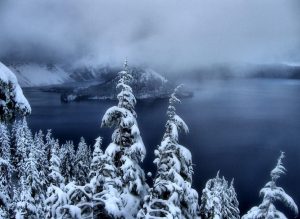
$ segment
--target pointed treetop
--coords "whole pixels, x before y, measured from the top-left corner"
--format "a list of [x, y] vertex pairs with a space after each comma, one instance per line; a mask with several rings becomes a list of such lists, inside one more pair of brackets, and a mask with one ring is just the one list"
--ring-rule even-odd
[[166, 124], [166, 131], [164, 136], [163, 139], [166, 139], [168, 136], [170, 140], [178, 143], [178, 136], [180, 131], [184, 131], [186, 133], [190, 132], [188, 127], [181, 117], [176, 114], [176, 110], [175, 105], [176, 103], [180, 103], [180, 101], [176, 96], [176, 94], [178, 91], [182, 86], [183, 85], [180, 85], [175, 88], [173, 93], [172, 93], [170, 98], [169, 101], [169, 105], [167, 111], [168, 120]]
[[102, 144], [102, 140], [103, 138], [99, 136], [99, 137], [95, 139], [96, 143], [95, 141], [95, 147], [98, 146], [99, 148]]
[[284, 152], [281, 152], [281, 153], [278, 159], [276, 167], [272, 170], [270, 175], [272, 179], [273, 182], [276, 182], [279, 177], [283, 174], [285, 174], [286, 170], [284, 166], [283, 165], [282, 160], [285, 156]]
[[219, 179], [220, 177], [219, 178], [220, 170], [218, 170], [217, 173], [216, 178]]
[[234, 177], [231, 181], [230, 186], [230, 188], [233, 188], [234, 186]]
[[128, 60], [126, 56], [124, 63], [124, 70], [127, 71], [128, 69]]
[[178, 91], [183, 85], [182, 84], [178, 86], [174, 89], [174, 90], [169, 99], [169, 104], [167, 112], [167, 114], [170, 120], [171, 119], [175, 116], [176, 112], [175, 114], [176, 109], [175, 106], [177, 103], [181, 103], [181, 102], [176, 96], [176, 95]]

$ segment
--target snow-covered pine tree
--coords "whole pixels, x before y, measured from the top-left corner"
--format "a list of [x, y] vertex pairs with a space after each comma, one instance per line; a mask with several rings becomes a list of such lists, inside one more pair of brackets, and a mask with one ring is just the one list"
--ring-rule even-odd
[[64, 187], [60, 185], [65, 182], [65, 181], [64, 177], [61, 175], [61, 171], [60, 169], [61, 165], [61, 161], [58, 155], [59, 151], [59, 146], [58, 139], [54, 144], [51, 150], [50, 166], [49, 168], [50, 172], [48, 177], [49, 183], [55, 186], [60, 187]]
[[12, 120], [17, 116], [25, 116], [31, 113], [31, 108], [27, 100], [23, 94], [22, 90], [18, 83], [17, 79], [13, 72], [6, 67], [5, 65], [0, 62], [0, 121], [4, 122], [8, 122]]
[[5, 160], [10, 160], [11, 158], [11, 149], [10, 134], [7, 125], [5, 123], [1, 123], [0, 121], [0, 157]]
[[156, 158], [154, 162], [157, 166], [157, 171], [153, 186], [150, 190], [149, 195], [145, 196], [143, 208], [138, 212], [138, 218], [167, 218], [190, 219], [199, 218], [198, 192], [191, 188], [193, 171], [192, 164], [192, 157], [190, 151], [186, 148], [178, 143], [178, 136], [180, 131], [189, 132], [188, 128], [184, 121], [176, 114], [175, 104], [179, 103], [180, 101], [176, 96], [176, 92], [180, 87], [179, 85], [169, 99], [169, 106], [167, 112], [168, 119], [166, 125], [166, 130], [161, 143], [157, 150], [155, 150], [155, 154]]
[[116, 176], [116, 168], [113, 163], [110, 157], [103, 153], [101, 149], [102, 139], [101, 137], [98, 137], [94, 146], [94, 149], [89, 176], [91, 178], [90, 182], [84, 186], [80, 186], [76, 185], [72, 182], [67, 185], [65, 191], [67, 192], [68, 196], [69, 203], [76, 206], [76, 207], [80, 208], [82, 217], [91, 219], [102, 218], [120, 218], [115, 214], [110, 216], [108, 212], [105, 208], [105, 205], [108, 205], [110, 210], [114, 212], [117, 210], [111, 210], [117, 207], [117, 209], [121, 208], [121, 205], [119, 197], [120, 194], [119, 191], [121, 188], [121, 184], [120, 180]]
[[[45, 155], [41, 158], [43, 159], [42, 162], [45, 167], [49, 167], [50, 165], [50, 161], [52, 152], [52, 148], [56, 146], [55, 145], [56, 141], [55, 140], [52, 136], [52, 130], [50, 129], [48, 129], [46, 134], [45, 137], [45, 142], [43, 146], [43, 153]], [[48, 176], [50, 172], [50, 170], [46, 168], [45, 171], [46, 171], [46, 175]], [[58, 147], [57, 149], [59, 149]], [[58, 151], [57, 153], [59, 153]]]
[[13, 170], [13, 168], [11, 162], [10, 141], [10, 137], [8, 129], [6, 124], [0, 122], [0, 218], [9, 218], [9, 213], [11, 205], [11, 178]]
[[[59, 186], [60, 183], [57, 184], [53, 182], [53, 170], [49, 168], [52, 166], [54, 169], [58, 169], [52, 165], [56, 165], [52, 163], [51, 163], [51, 159], [54, 159], [52, 162], [55, 160], [59, 162], [59, 166], [57, 166], [59, 170], [59, 175], [63, 176], [62, 175], [61, 170], [62, 161], [61, 160], [63, 157], [62, 150], [59, 143], [59, 140], [54, 138], [52, 134], [52, 130], [48, 129], [46, 134], [45, 137], [45, 142], [43, 146], [44, 146], [42, 150], [44, 155], [41, 159], [41, 162], [45, 168], [44, 169], [45, 175], [46, 173], [47, 179], [46, 190], [50, 185], [54, 183], [54, 185]], [[65, 183], [65, 180], [61, 181]]]
[[31, 132], [27, 124], [26, 118], [24, 116], [24, 118], [20, 120], [16, 120], [13, 125], [12, 134], [12, 138], [13, 142], [12, 146], [12, 156], [14, 157], [13, 164], [14, 164], [18, 174], [20, 169], [19, 168], [23, 165], [24, 161], [25, 158], [29, 156], [30, 149], [34, 143], [33, 142], [33, 137]]
[[73, 205], [71, 200], [67, 197], [72, 197], [72, 195], [67, 193], [74, 191], [72, 190], [77, 189], [77, 186], [73, 183], [75, 182], [72, 182], [67, 185], [64, 187], [62, 183], [61, 185], [62, 189], [56, 186], [52, 185], [51, 184], [47, 191], [47, 197], [48, 197], [45, 202], [47, 206], [46, 214], [46, 218], [65, 219], [82, 219], [81, 215], [81, 211], [80, 208], [75, 205]]
[[262, 203], [258, 207], [256, 206], [250, 209], [247, 214], [245, 214], [241, 219], [271, 219], [275, 218], [286, 219], [287, 217], [281, 212], [277, 210], [274, 204], [278, 201], [284, 204], [293, 211], [297, 218], [298, 212], [298, 208], [296, 204], [292, 198], [283, 190], [283, 188], [277, 186], [276, 183], [282, 174], [285, 174], [286, 170], [281, 160], [285, 157], [282, 151], [277, 163], [276, 167], [272, 170], [270, 174], [271, 178], [271, 181], [267, 182], [265, 186], [260, 190], [260, 194], [263, 198]]
[[[92, 211], [90, 214], [91, 218], [95, 219], [100, 217], [101, 218], [111, 218], [112, 215], [114, 219], [121, 217], [123, 213], [121, 212], [122, 205], [120, 197], [120, 193], [122, 186], [120, 179], [117, 175], [117, 169], [113, 162], [112, 157], [102, 152], [101, 147], [102, 142], [102, 138], [98, 137], [94, 146], [93, 158], [92, 160], [90, 174], [91, 179], [89, 185], [91, 190], [90, 192], [92, 195], [92, 200], [91, 205]], [[113, 213], [107, 213], [111, 211]]]
[[75, 175], [76, 181], [78, 185], [84, 185], [88, 180], [89, 169], [90, 161], [90, 153], [89, 148], [85, 141], [83, 137], [81, 137], [76, 153], [75, 162]]
[[[37, 167], [38, 165], [38, 160], [36, 156], [36, 150], [33, 146], [30, 153], [26, 159], [25, 157], [24, 166], [21, 166], [22, 173], [22, 177], [20, 177], [24, 180], [21, 182], [23, 185], [22, 189], [26, 189], [26, 195], [32, 196], [31, 197], [33, 201], [31, 201], [31, 203], [36, 209], [36, 214], [39, 216], [36, 218], [42, 218], [44, 215], [44, 204], [45, 196], [43, 188], [45, 179], [45, 176], [40, 174], [40, 172]], [[23, 195], [22, 194], [23, 190], [21, 193], [21, 197]]]
[[102, 149], [101, 150], [102, 142], [102, 137], [98, 137], [97, 139], [96, 137], [96, 141], [94, 145], [94, 149], [92, 155], [92, 159], [90, 164], [90, 168], [89, 177], [91, 179], [96, 176], [99, 175], [99, 172], [103, 163], [104, 163], [103, 160], [104, 155]]
[[30, 196], [31, 198], [27, 197], [27, 200], [19, 200], [22, 202], [30, 200], [31, 205], [33, 205], [36, 209], [35, 213], [37, 216], [37, 218], [44, 218], [44, 203], [45, 197], [46, 177], [43, 171], [43, 167], [41, 163], [39, 163], [39, 158], [42, 154], [42, 150], [39, 144], [42, 139], [38, 141], [33, 141], [32, 137], [32, 133], [28, 127], [25, 119], [22, 120], [23, 129], [26, 137], [22, 140], [25, 142], [25, 150], [20, 150], [27, 152], [22, 155], [21, 160], [22, 162], [19, 163], [19, 175], [21, 176], [21, 180], [20, 184], [22, 189], [26, 189], [26, 191], [21, 191], [20, 194], [25, 194]]
[[47, 198], [45, 201], [46, 207], [47, 205], [46, 211], [45, 218], [50, 219], [62, 219], [61, 208], [66, 205], [68, 204], [68, 200], [67, 195], [60, 187], [54, 185], [50, 185], [47, 191]]
[[35, 201], [33, 197], [32, 196], [32, 192], [31, 188], [24, 176], [21, 176], [20, 179], [19, 186], [18, 184], [18, 189], [14, 191], [14, 198], [17, 202], [15, 208], [15, 218], [18, 219], [39, 219], [38, 210], [36, 206], [35, 205]]
[[50, 219], [54, 218], [57, 219], [62, 218], [63, 210], [62, 211], [63, 206], [67, 205], [68, 203], [68, 198], [66, 192], [64, 191], [65, 187], [64, 183], [65, 181], [64, 177], [61, 175], [61, 171], [60, 169], [61, 165], [61, 161], [59, 155], [58, 157], [59, 149], [59, 144], [57, 139], [54, 143], [49, 137], [48, 142], [52, 142], [51, 152], [50, 165], [49, 169], [50, 171], [48, 179], [50, 184], [47, 190], [45, 204], [46, 205], [45, 218]]
[[229, 185], [227, 180], [224, 177], [220, 178], [218, 172], [216, 177], [212, 179], [208, 180], [205, 187], [202, 192], [200, 211], [201, 217], [203, 219], [220, 219], [218, 218], [227, 219], [240, 219], [239, 212], [238, 203], [234, 187], [233, 186], [233, 179], [230, 185]]
[[[146, 152], [144, 144], [141, 137], [136, 118], [136, 114], [134, 110], [136, 103], [135, 97], [129, 84], [132, 78], [128, 66], [127, 59], [124, 64], [124, 69], [119, 74], [120, 78], [117, 84], [116, 88], [121, 90], [117, 96], [119, 104], [108, 109], [102, 119], [102, 126], [111, 127], [115, 127], [112, 137], [112, 141], [107, 148], [105, 152], [113, 160], [113, 164], [117, 169], [117, 175], [115, 180], [121, 180], [121, 187], [120, 194], [114, 198], [120, 200], [113, 203], [120, 203], [122, 206], [116, 206], [112, 209], [111, 205], [105, 203], [105, 208], [109, 214], [122, 216], [126, 218], [135, 218], [138, 211], [141, 205], [141, 201], [146, 193], [148, 187], [145, 181], [145, 175], [139, 164], [144, 159]], [[116, 186], [114, 189], [119, 190]]]
[[74, 146], [72, 141], [67, 141], [66, 143], [61, 146], [60, 151], [61, 169], [61, 173], [65, 180], [66, 185], [67, 183], [72, 181], [75, 180], [75, 165], [74, 167], [75, 159], [75, 151]]

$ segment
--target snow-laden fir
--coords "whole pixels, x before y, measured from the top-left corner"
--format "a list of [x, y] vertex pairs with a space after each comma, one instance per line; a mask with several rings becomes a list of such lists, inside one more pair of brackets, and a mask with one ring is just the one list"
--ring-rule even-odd
[[157, 150], [155, 150], [156, 159], [154, 161], [157, 167], [157, 173], [154, 182], [153, 188], [150, 189], [149, 194], [145, 198], [143, 207], [138, 214], [138, 218], [166, 218], [170, 219], [175, 218], [186, 219], [199, 218], [198, 193], [191, 187], [193, 170], [192, 165], [192, 157], [190, 151], [186, 148], [178, 143], [179, 131], [189, 132], [188, 127], [184, 121], [176, 114], [175, 104], [179, 103], [180, 101], [176, 96], [176, 92], [181, 86], [177, 87], [169, 100], [169, 106], [167, 111], [168, 119], [166, 125], [166, 130], [161, 143]]
[[283, 188], [277, 186], [276, 183], [280, 176], [287, 171], [283, 165], [282, 160], [284, 158], [284, 154], [283, 151], [278, 159], [277, 164], [270, 174], [271, 178], [271, 181], [267, 182], [265, 186], [260, 190], [260, 196], [264, 197], [261, 204], [250, 209], [247, 214], [245, 214], [241, 219], [268, 219], [277, 218], [284, 219], [288, 218], [283, 213], [276, 209], [275, 204], [276, 201], [282, 202], [284, 204], [293, 211], [296, 217], [298, 214], [298, 208], [296, 204], [292, 198], [285, 192]]
[[[105, 208], [109, 214], [127, 218], [136, 218], [137, 213], [141, 206], [141, 202], [147, 191], [148, 187], [146, 183], [145, 175], [139, 164], [144, 158], [146, 154], [146, 150], [143, 142], [140, 133], [136, 119], [137, 116], [134, 110], [136, 103], [135, 97], [129, 84], [132, 78], [128, 68], [127, 59], [124, 64], [124, 70], [119, 73], [120, 77], [116, 88], [121, 90], [117, 97], [119, 102], [117, 106], [112, 107], [107, 110], [102, 119], [102, 126], [115, 127], [112, 137], [112, 141], [107, 148], [105, 152], [112, 160], [113, 164], [116, 169], [116, 180], [121, 182], [113, 188], [119, 193], [119, 199], [116, 203], [115, 199], [111, 204], [109, 198], [105, 203]], [[111, 193], [108, 189], [106, 192]]]
[[236, 194], [233, 184], [233, 179], [230, 184], [224, 177], [220, 178], [218, 172], [216, 177], [212, 179], [208, 180], [202, 192], [200, 210], [202, 218], [213, 219], [240, 219], [238, 206], [239, 205]]
[[[75, 147], [73, 141], [68, 141], [63, 144], [53, 137], [51, 129], [44, 134], [42, 131], [33, 134], [28, 126], [26, 117], [31, 111], [30, 106], [12, 72], [0, 62], [0, 197], [0, 219], [100, 219], [146, 218], [183, 219], [239, 219], [238, 199], [232, 182], [230, 183], [218, 174], [215, 178], [208, 180], [203, 190], [199, 207], [198, 192], [192, 188], [192, 177], [193, 173], [192, 156], [189, 150], [179, 143], [179, 135], [181, 131], [188, 132], [188, 125], [177, 115], [175, 105], [180, 102], [176, 95], [180, 87], [176, 88], [169, 100], [167, 115], [166, 129], [160, 144], [154, 153], [157, 170], [151, 188], [147, 185], [144, 172], [140, 165], [147, 153], [138, 127], [137, 116], [135, 111], [136, 99], [130, 84], [132, 76], [126, 60], [123, 70], [119, 73], [119, 78], [116, 88], [119, 92], [117, 96], [119, 104], [108, 109], [102, 119], [102, 125], [114, 128], [111, 143], [104, 149], [101, 136], [97, 137], [93, 148], [86, 144], [83, 137]], [[276, 183], [280, 176], [286, 172], [282, 162], [285, 154], [281, 153], [276, 166], [271, 172], [271, 179], [259, 193], [264, 198], [260, 205], [251, 209], [241, 218], [246, 219], [283, 219], [287, 217], [275, 207], [275, 201], [282, 201], [296, 216], [299, 210], [293, 199], [280, 187]]]

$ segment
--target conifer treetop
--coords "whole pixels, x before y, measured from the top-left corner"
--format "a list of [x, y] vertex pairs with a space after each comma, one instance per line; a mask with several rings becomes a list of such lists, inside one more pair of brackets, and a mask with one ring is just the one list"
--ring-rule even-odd
[[176, 104], [181, 103], [181, 102], [176, 96], [176, 95], [178, 91], [183, 85], [181, 84], [175, 88], [173, 93], [172, 93], [170, 98], [169, 101], [169, 105], [167, 110], [167, 114], [168, 118], [166, 125], [166, 131], [164, 135], [163, 139], [169, 138], [172, 141], [176, 143], [178, 143], [178, 139], [179, 133], [180, 131], [184, 131], [186, 133], [190, 132], [188, 127], [181, 117], [176, 114]]
[[274, 169], [270, 173], [271, 180], [260, 190], [260, 196], [264, 198], [261, 204], [250, 209], [242, 218], [242, 219], [265, 218], [287, 218], [284, 214], [276, 209], [275, 204], [276, 201], [282, 202], [286, 206], [297, 216], [298, 214], [298, 208], [292, 197], [285, 192], [283, 188], [277, 186], [276, 183], [282, 174], [285, 174], [286, 170], [282, 162], [283, 158], [285, 157], [284, 152], [281, 152], [276, 165]]

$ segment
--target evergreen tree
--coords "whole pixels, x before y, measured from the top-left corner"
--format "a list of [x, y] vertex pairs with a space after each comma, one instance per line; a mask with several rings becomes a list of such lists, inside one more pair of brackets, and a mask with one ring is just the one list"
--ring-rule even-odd
[[233, 179], [229, 186], [227, 179], [226, 181], [224, 177], [222, 178], [219, 177], [219, 171], [216, 177], [212, 179], [208, 180], [205, 187], [202, 192], [201, 203], [200, 210], [202, 219], [220, 219], [218, 218], [227, 219], [238, 219], [240, 218], [239, 214], [238, 203], [234, 187], [233, 186]]
[[[113, 164], [117, 170], [115, 181], [120, 181], [121, 183], [120, 187], [116, 185], [105, 189], [112, 189], [118, 194], [114, 199], [120, 199], [117, 201], [113, 201], [115, 207], [112, 207], [111, 203], [105, 202], [105, 208], [109, 214], [122, 216], [126, 218], [135, 218], [141, 204], [141, 201], [145, 194], [148, 187], [145, 181], [145, 175], [139, 164], [144, 159], [146, 152], [145, 146], [144, 146], [137, 123], [134, 108], [136, 103], [136, 99], [132, 92], [132, 89], [129, 85], [132, 77], [128, 69], [127, 59], [124, 65], [124, 70], [119, 73], [120, 78], [117, 85], [117, 89], [120, 89], [120, 93], [117, 96], [119, 102], [117, 106], [114, 106], [108, 109], [102, 119], [102, 126], [111, 127], [115, 127], [115, 130], [112, 136], [112, 141], [105, 152], [108, 156], [112, 158]], [[110, 192], [106, 191], [106, 195]]]
[[76, 152], [75, 165], [75, 169], [76, 167], [75, 174], [76, 181], [79, 185], [83, 185], [87, 182], [88, 178], [89, 171], [90, 155], [89, 148], [85, 142], [84, 138], [82, 136], [81, 138]]
[[102, 149], [101, 151], [102, 139], [101, 137], [98, 137], [94, 145], [94, 150], [92, 154], [92, 157], [90, 167], [89, 178], [91, 179], [96, 176], [100, 174], [99, 173], [101, 169], [102, 164], [104, 163], [103, 160], [104, 155]]
[[35, 148], [33, 153], [37, 160], [37, 169], [39, 172], [41, 180], [42, 179], [41, 183], [43, 192], [44, 197], [45, 196], [47, 188], [49, 184], [49, 178], [48, 180], [49, 174], [49, 166], [46, 166], [44, 160], [45, 162], [46, 154], [44, 149], [45, 149], [44, 135], [42, 131], [41, 130], [37, 133], [35, 133], [34, 138], [34, 146]]
[[108, 211], [105, 209], [105, 205], [109, 206], [109, 209], [115, 212], [122, 207], [120, 202], [119, 195], [120, 195], [119, 191], [121, 188], [121, 183], [116, 176], [116, 169], [110, 157], [103, 153], [101, 149], [102, 139], [101, 137], [98, 137], [94, 146], [93, 158], [91, 163], [91, 167], [89, 175], [91, 179], [89, 183], [84, 186], [78, 186], [71, 182], [66, 187], [68, 198], [70, 204], [80, 208], [82, 217], [85, 218], [95, 219], [100, 218], [111, 218], [109, 217], [117, 218], [122, 215], [113, 214], [109, 215]]
[[74, 180], [75, 180], [75, 165], [74, 167], [75, 159], [75, 152], [73, 142], [69, 141], [67, 141], [66, 144], [62, 145], [60, 149], [61, 170], [61, 173], [64, 178], [66, 183], [70, 182]]
[[[14, 135], [15, 143], [15, 152], [17, 159], [15, 164], [17, 169], [18, 169], [17, 173], [20, 178], [19, 186], [21, 190], [15, 194], [14, 195], [17, 202], [15, 206], [17, 212], [16, 216], [21, 217], [28, 218], [42, 218], [44, 214], [44, 205], [46, 181], [46, 177], [43, 171], [43, 166], [39, 161], [40, 156], [42, 156], [41, 143], [42, 139], [40, 139], [37, 135], [34, 142], [31, 131], [28, 126], [25, 117], [21, 121], [15, 122], [13, 131]], [[34, 206], [35, 211], [31, 210]]]
[[[50, 184], [47, 190], [46, 196], [47, 196], [46, 200], [45, 201], [46, 207], [45, 218], [54, 218], [56, 219], [63, 218], [63, 207], [68, 204], [68, 198], [66, 192], [64, 191], [65, 187], [64, 183], [65, 181], [64, 177], [61, 174], [61, 161], [59, 155], [58, 157], [59, 149], [59, 144], [57, 139], [53, 144], [52, 140], [51, 139], [52, 144], [51, 153], [50, 164], [49, 171], [50, 169], [49, 178], [49, 182]], [[48, 136], [48, 143], [50, 139]]]
[[30, 114], [31, 110], [30, 106], [27, 100], [23, 94], [22, 90], [18, 83], [17, 79], [13, 72], [0, 62], [0, 122], [8, 122], [12, 120], [17, 116], [25, 116], [29, 114]]
[[0, 157], [5, 160], [7, 160], [7, 161], [11, 159], [11, 147], [10, 136], [8, 128], [6, 124], [0, 122]]
[[50, 170], [49, 177], [49, 183], [50, 183], [55, 186], [60, 187], [61, 187], [61, 184], [63, 184], [65, 180], [61, 173], [60, 166], [61, 168], [61, 161], [58, 155], [59, 151], [59, 145], [58, 141], [56, 141], [51, 150], [50, 166], [49, 169]]
[[32, 145], [34, 145], [33, 138], [31, 131], [29, 128], [25, 117], [22, 119], [14, 122], [12, 131], [13, 135], [12, 134], [13, 142], [12, 155], [14, 158], [13, 163], [17, 171], [17, 174], [20, 174], [20, 168], [23, 164], [26, 157], [28, 157]]
[[184, 121], [176, 114], [175, 104], [181, 101], [175, 96], [179, 87], [177, 87], [169, 100], [169, 106], [167, 112], [168, 120], [166, 124], [166, 130], [161, 143], [157, 150], [155, 150], [155, 154], [156, 158], [154, 162], [157, 166], [157, 173], [155, 178], [153, 187], [150, 190], [150, 194], [145, 197], [143, 208], [139, 211], [138, 218], [189, 218], [199, 218], [198, 194], [195, 190], [191, 188], [193, 171], [192, 166], [192, 157], [190, 151], [186, 148], [178, 143], [178, 135], [180, 131], [188, 132], [188, 128]]
[[45, 155], [44, 158], [43, 163], [45, 166], [49, 166], [51, 157], [52, 149], [54, 146], [56, 142], [54, 138], [52, 136], [52, 131], [53, 130], [49, 129], [46, 134], [45, 139], [44, 149], [43, 150]]
[[18, 219], [39, 219], [38, 210], [35, 205], [35, 201], [33, 197], [32, 196], [32, 192], [31, 188], [24, 176], [21, 176], [19, 186], [18, 193], [16, 190], [14, 191], [17, 202], [15, 210], [15, 218]]
[[13, 169], [11, 163], [10, 142], [10, 138], [8, 130], [6, 125], [5, 124], [0, 122], [0, 218], [9, 218], [9, 213], [11, 205], [11, 196], [10, 191], [11, 187], [11, 178]]
[[[20, 193], [22, 198], [24, 199], [19, 200], [23, 203], [30, 202], [30, 206], [35, 208], [34, 215], [37, 215], [36, 218], [43, 218], [44, 214], [44, 206], [45, 194], [43, 188], [45, 184], [45, 176], [38, 169], [38, 165], [37, 150], [33, 144], [32, 146], [29, 155], [24, 159], [24, 163], [21, 167], [21, 179], [20, 186], [22, 189]], [[25, 196], [31, 196], [29, 197], [22, 197], [23, 194]], [[21, 206], [23, 210], [24, 207], [22, 203]], [[28, 213], [29, 215], [33, 214], [33, 212]], [[33, 218], [35, 216], [30, 216]], [[16, 205], [20, 205], [20, 203]]]
[[44, 216], [48, 219], [57, 219], [62, 218], [61, 213], [61, 208], [66, 205], [67, 205], [68, 202], [67, 195], [62, 189], [54, 185], [50, 185], [47, 191], [47, 198], [45, 201], [46, 206], [47, 204], [46, 212], [46, 216]]
[[287, 194], [285, 192], [282, 188], [277, 186], [276, 183], [282, 174], [285, 174], [286, 170], [283, 165], [282, 160], [284, 158], [284, 154], [282, 151], [275, 168], [270, 172], [271, 180], [261, 189], [260, 194], [263, 198], [262, 203], [258, 207], [256, 206], [250, 209], [247, 214], [245, 214], [241, 219], [271, 219], [276, 218], [285, 219], [287, 218], [282, 212], [278, 211], [274, 205], [277, 200], [283, 203], [293, 211], [297, 218], [298, 212], [298, 208], [293, 199]]
[[89, 215], [90, 215], [92, 219], [101, 218], [109, 218], [109, 216], [113, 216], [114, 218], [118, 218], [122, 216], [122, 205], [120, 197], [120, 193], [122, 186], [121, 180], [117, 175], [117, 169], [113, 162], [112, 157], [102, 152], [101, 147], [102, 142], [102, 138], [98, 137], [94, 146], [93, 158], [91, 164], [91, 170], [89, 174], [91, 178], [89, 186], [90, 186], [90, 192], [92, 195], [92, 199], [91, 206], [92, 210]]

